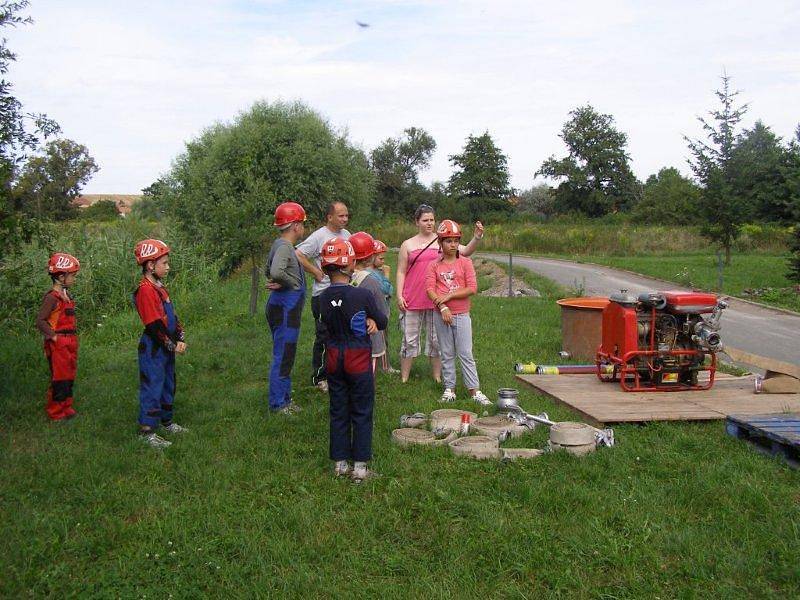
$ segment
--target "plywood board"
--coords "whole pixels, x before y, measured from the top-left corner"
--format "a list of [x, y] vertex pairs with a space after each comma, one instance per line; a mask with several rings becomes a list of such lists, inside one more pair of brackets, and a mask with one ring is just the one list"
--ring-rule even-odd
[[555, 401], [577, 412], [585, 419], [595, 425], [630, 422], [708, 420], [724, 419], [729, 414], [756, 414], [778, 413], [790, 410], [800, 411], [800, 394], [770, 395], [753, 393], [753, 376], [739, 377], [720, 374], [711, 390], [705, 391], [663, 392], [624, 392], [617, 383], [601, 383], [595, 375], [516, 375], [519, 379]]

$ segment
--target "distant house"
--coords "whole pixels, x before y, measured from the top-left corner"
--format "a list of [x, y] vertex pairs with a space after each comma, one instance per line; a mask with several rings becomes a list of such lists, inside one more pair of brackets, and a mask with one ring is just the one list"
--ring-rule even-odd
[[125, 216], [130, 213], [132, 205], [142, 199], [143, 195], [128, 195], [106, 194], [86, 194], [77, 197], [74, 201], [74, 205], [80, 209], [90, 206], [102, 200], [112, 200], [116, 205], [121, 215]]

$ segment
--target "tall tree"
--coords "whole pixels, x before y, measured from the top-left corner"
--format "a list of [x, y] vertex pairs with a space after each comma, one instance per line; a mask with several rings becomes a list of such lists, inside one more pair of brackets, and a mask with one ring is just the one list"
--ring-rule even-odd
[[[35, 150], [43, 139], [58, 132], [58, 125], [44, 115], [25, 112], [20, 102], [13, 94], [13, 85], [5, 78], [11, 65], [16, 59], [16, 55], [8, 48], [6, 38], [2, 37], [0, 41], [0, 258], [8, 252], [12, 252], [21, 246], [21, 242], [27, 241], [41, 233], [40, 226], [22, 213], [15, 204], [11, 192], [12, 184], [16, 174], [18, 165], [25, 160], [28, 152]], [[16, 2], [0, 1], [0, 28], [13, 27], [32, 23], [32, 19], [19, 15], [29, 4], [27, 0], [21, 0]]]
[[90, 178], [99, 169], [85, 146], [67, 139], [60, 139], [49, 142], [46, 146], [43, 154], [29, 158], [22, 169], [14, 188], [14, 194], [20, 207], [28, 214], [42, 220], [63, 220], [74, 216], [76, 212], [74, 201]]
[[462, 218], [470, 221], [485, 218], [486, 213], [510, 213], [514, 208], [509, 202], [512, 190], [509, 184], [510, 179], [507, 164], [507, 157], [496, 145], [488, 132], [478, 136], [469, 136], [461, 153], [448, 157], [454, 171], [448, 182], [448, 192], [461, 207]]
[[758, 119], [752, 129], [745, 129], [739, 137], [731, 155], [730, 164], [732, 184], [735, 190], [741, 197], [748, 218], [756, 218], [761, 220], [789, 222], [792, 216], [792, 195], [787, 180], [791, 159], [790, 153], [783, 145], [780, 138]]
[[594, 217], [627, 209], [634, 205], [639, 198], [640, 186], [629, 165], [630, 158], [626, 151], [627, 135], [615, 128], [613, 115], [600, 113], [589, 104], [569, 112], [570, 118], [562, 128], [560, 137], [568, 148], [568, 155], [560, 159], [552, 156], [544, 162], [536, 173], [561, 181], [556, 192], [558, 207], [562, 212], [577, 211]]
[[701, 213], [705, 222], [702, 227], [703, 234], [724, 249], [726, 266], [730, 264], [731, 247], [739, 235], [741, 225], [745, 222], [748, 211], [742, 195], [738, 194], [734, 186], [734, 173], [732, 160], [738, 137], [736, 129], [747, 109], [747, 104], [736, 106], [736, 98], [740, 92], [731, 90], [729, 75], [722, 73], [722, 88], [714, 91], [720, 104], [720, 108], [709, 112], [710, 120], [703, 117], [697, 117], [706, 133], [706, 140], [693, 140], [684, 136], [692, 156], [689, 163], [696, 177], [703, 187], [701, 198]]
[[414, 209], [413, 201], [420, 192], [419, 173], [429, 166], [430, 160], [436, 148], [436, 142], [424, 129], [413, 127], [405, 129], [402, 136], [385, 140], [370, 153], [370, 165], [375, 175], [377, 191], [376, 208], [384, 213], [409, 214]]
[[670, 167], [661, 169], [657, 174], [649, 176], [643, 187], [642, 200], [632, 209], [636, 219], [642, 222], [679, 225], [696, 224], [699, 218], [699, 202], [701, 189], [689, 179], [681, 175], [677, 169]]
[[266, 242], [274, 237], [273, 212], [279, 202], [290, 200], [302, 203], [310, 217], [322, 219], [328, 202], [338, 200], [345, 201], [353, 213], [368, 213], [374, 183], [366, 157], [313, 110], [301, 103], [259, 102], [228, 124], [218, 124], [208, 129], [198, 138], [187, 144], [186, 151], [176, 160], [172, 173], [165, 179], [171, 188], [163, 196], [169, 199], [166, 206], [185, 232], [201, 243], [210, 257], [222, 259], [224, 272], [228, 272], [246, 261], [250, 262], [252, 280], [250, 306], [251, 314], [256, 310], [258, 296], [260, 264]]

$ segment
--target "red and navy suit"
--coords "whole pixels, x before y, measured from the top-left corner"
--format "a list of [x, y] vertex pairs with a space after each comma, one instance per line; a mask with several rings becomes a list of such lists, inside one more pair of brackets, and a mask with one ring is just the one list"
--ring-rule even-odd
[[320, 294], [320, 317], [327, 331], [325, 363], [330, 397], [330, 459], [337, 461], [345, 460], [364, 461], [371, 460], [374, 395], [374, 377], [371, 365], [371, 344], [367, 329], [366, 318], [372, 318], [381, 330], [386, 328], [388, 319], [384, 311], [379, 308], [373, 296], [369, 291], [346, 284], [333, 284]]
[[44, 350], [50, 368], [51, 380], [47, 393], [46, 412], [51, 419], [57, 420], [74, 416], [76, 412], [73, 407], [73, 385], [77, 370], [78, 342], [76, 331], [75, 303], [65, 289], [62, 295], [52, 289], [45, 297], [45, 303], [54, 306], [46, 320], [56, 339], [45, 339]]
[[185, 340], [182, 326], [175, 313], [166, 288], [147, 279], [143, 278], [134, 294], [134, 302], [145, 329], [139, 341], [138, 354], [140, 377], [139, 399], [140, 405], [139, 424], [154, 430], [161, 424], [169, 425], [172, 421], [174, 399], [176, 386], [175, 373], [175, 350], [177, 342]]

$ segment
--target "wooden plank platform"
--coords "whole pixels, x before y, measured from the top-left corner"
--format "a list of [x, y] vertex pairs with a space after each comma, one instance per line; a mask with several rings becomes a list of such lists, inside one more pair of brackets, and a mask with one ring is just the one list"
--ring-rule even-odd
[[730, 435], [749, 442], [759, 451], [770, 456], [779, 456], [796, 469], [800, 466], [800, 413], [784, 413], [778, 414], [744, 415], [729, 415], [726, 421], [726, 432]]
[[604, 383], [599, 381], [595, 375], [516, 375], [517, 379], [524, 382], [555, 401], [577, 412], [587, 421], [597, 426], [614, 423], [661, 421], [716, 420], [725, 418], [731, 414], [762, 414], [800, 411], [800, 394], [754, 394], [752, 376], [741, 377], [719, 374], [712, 389], [707, 391], [671, 392], [623, 392], [618, 383]]

